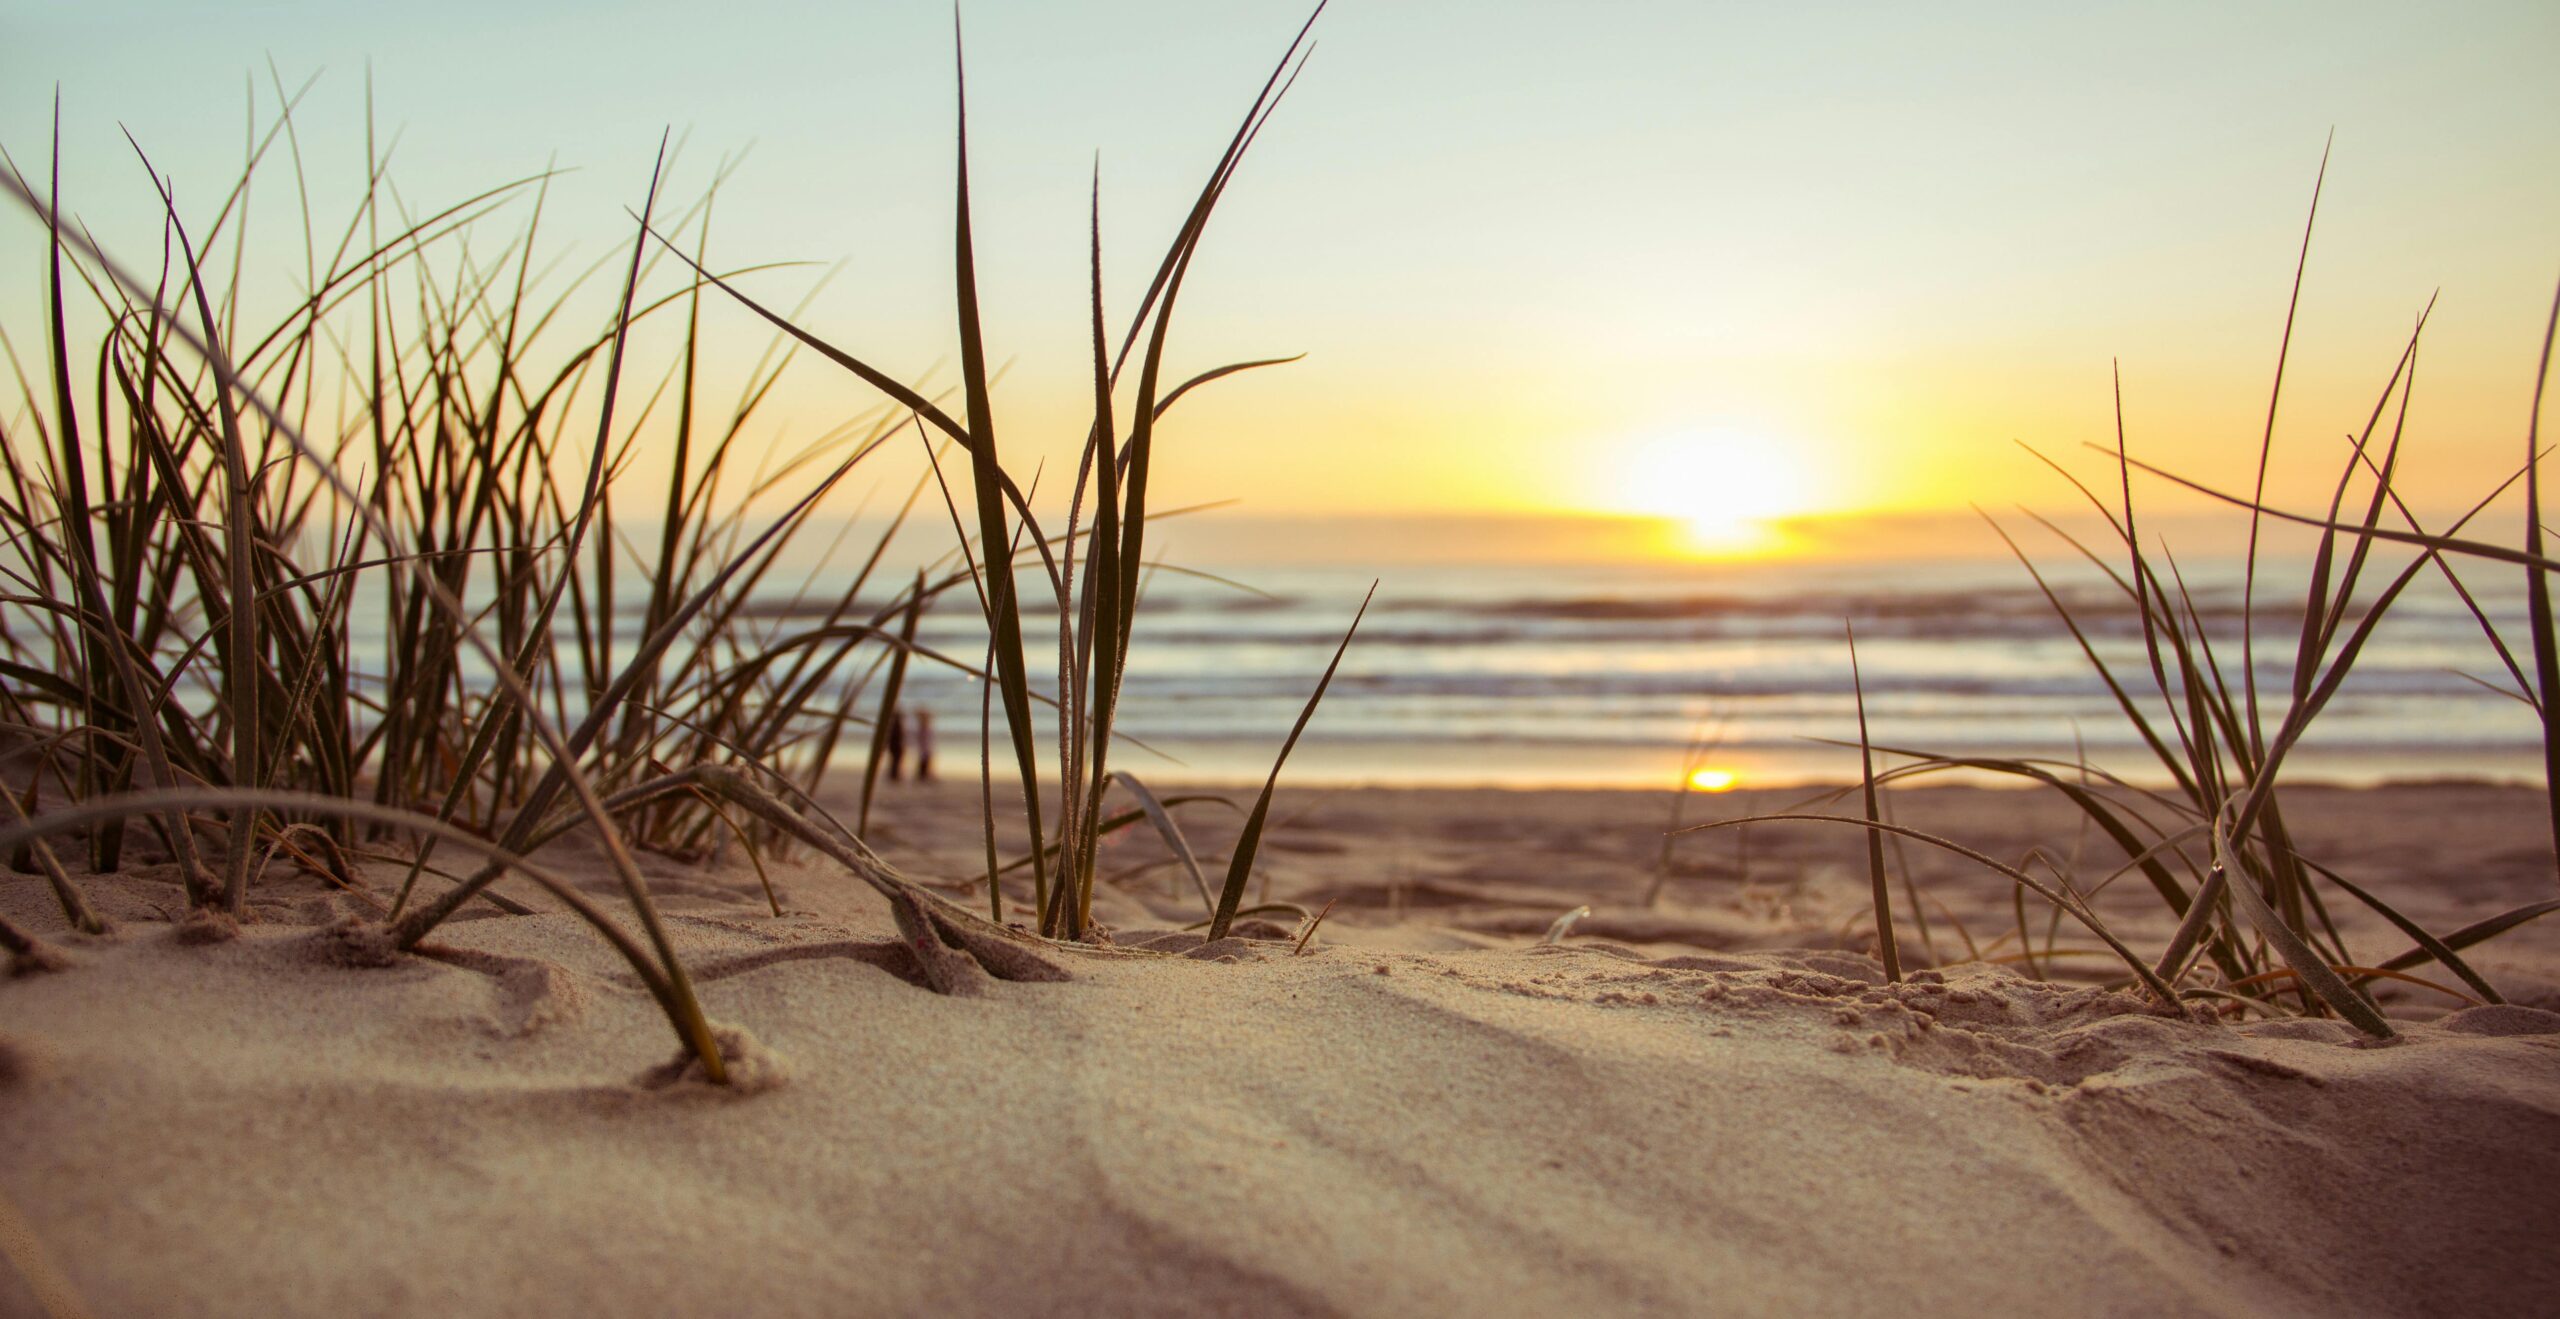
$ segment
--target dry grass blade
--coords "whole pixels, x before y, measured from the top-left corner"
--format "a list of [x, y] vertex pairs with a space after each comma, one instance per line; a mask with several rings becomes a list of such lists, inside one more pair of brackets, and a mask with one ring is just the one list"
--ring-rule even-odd
[[[1067, 667], [1080, 674], [1091, 712], [1070, 734], [1064, 773], [1087, 772], [1091, 786], [1080, 817], [1087, 822], [1099, 815], [1120, 687], [1127, 660], [1146, 562], [1149, 487], [1156, 424], [1177, 398], [1192, 386], [1274, 361], [1242, 363], [1201, 374], [1166, 394], [1161, 389], [1163, 358], [1176, 303], [1214, 207], [1256, 135], [1295, 79], [1290, 69], [1324, 5], [1319, 3], [1267, 79], [1200, 192], [1142, 299], [1116, 358], [1106, 363], [1102, 318], [1097, 183], [1093, 262], [1093, 376], [1097, 408], [1090, 439], [1099, 496], [1083, 607], [1085, 663]], [[1043, 928], [1073, 936], [1080, 933], [1089, 914], [1094, 838], [1088, 830], [1071, 854], [1058, 911], [1047, 915]], [[1124, 449], [1114, 445], [1111, 389], [1142, 333], [1146, 338], [1131, 429]], [[1062, 627], [1072, 607], [1062, 593]]]
[[[83, 934], [100, 935], [108, 932], [109, 925], [95, 910], [61, 864], [59, 859], [45, 839], [31, 839], [24, 855], [44, 876], [71, 927]], [[10, 813], [9, 818], [23, 825], [29, 822], [29, 816], [14, 794], [0, 785], [0, 801], [5, 801]]]
[[15, 1202], [5, 1195], [0, 1195], [0, 1260], [5, 1260], [23, 1281], [28, 1297], [46, 1319], [88, 1319], [94, 1313]]
[[1684, 754], [1669, 816], [1657, 854], [1654, 875], [1643, 900], [1646, 909], [1657, 906], [1671, 876], [1675, 845], [1689, 799], [1696, 786], [1696, 775], [1705, 766], [1707, 757], [1722, 740], [1722, 719], [1717, 720], [1713, 728], [1703, 717], [1693, 732]]
[[1339, 902], [1339, 897], [1327, 901], [1324, 907], [1306, 919], [1300, 932], [1292, 947], [1292, 956], [1304, 955], [1313, 937], [1325, 919]]
[[[1292, 364], [1305, 359], [1304, 353], [1283, 357], [1253, 360], [1235, 363], [1205, 371], [1184, 381], [1169, 392], [1155, 405], [1152, 416], [1160, 421], [1178, 400], [1195, 388], [1241, 372], [1274, 366]], [[1159, 518], [1169, 515], [1158, 513]]]
[[2440, 940], [2376, 896], [2324, 866], [2306, 862], [2320, 876], [2382, 917], [2418, 945], [2418, 951], [2447, 968], [2473, 990], [2483, 1002], [2494, 1004], [2506, 1001], [2485, 978], [2467, 964], [2450, 945]]
[[[604, 936], [631, 966], [667, 1016], [681, 1046], [693, 1047], [692, 1029], [672, 983], [653, 956], [566, 879], [532, 861], [431, 816], [368, 802], [286, 790], [236, 787], [155, 789], [66, 805], [48, 812], [46, 817], [0, 828], [0, 850], [91, 824], [169, 810], [244, 808], [287, 809], [372, 821], [416, 831], [485, 855], [492, 863], [526, 876]], [[382, 956], [389, 957], [397, 948], [386, 930], [381, 945]]]
[[0, 953], [7, 953], [6, 971], [11, 976], [39, 973], [58, 969], [65, 963], [57, 950], [5, 916], [0, 916]]
[[[1935, 756], [1913, 749], [1880, 744], [1875, 750], [1912, 761], [1880, 777], [1886, 781], [1948, 769], [1973, 769], [2019, 778], [2056, 790], [2130, 858], [2129, 864], [2142, 871], [2166, 904], [2183, 914], [2191, 898], [2160, 860], [2161, 854], [2197, 831], [2193, 828], [2146, 844], [2131, 823], [2140, 816], [2109, 803], [2086, 785], [2071, 781], [2043, 764], [2012, 758]], [[2069, 767], [2094, 775], [2121, 789], [2122, 783], [2084, 764]]]
[[907, 880], [856, 837], [818, 827], [791, 806], [728, 766], [701, 766], [689, 772], [694, 783], [833, 858], [886, 898], [906, 944], [937, 991], [948, 994], [977, 994], [985, 977], [1022, 981], [1059, 981], [1071, 976], [1045, 954], [1041, 943], [942, 901]]
[[[64, 246], [60, 214], [60, 93], [57, 87], [53, 107], [47, 290], [53, 390], [61, 483], [56, 492], [56, 510], [73, 550], [67, 565], [83, 608], [100, 621], [110, 616], [97, 571], [99, 561], [91, 520], [91, 502], [71, 376], [64, 283]], [[85, 724], [111, 732], [116, 730], [94, 695], [84, 689], [75, 694]], [[105, 873], [116, 870], [121, 834], [100, 838], [92, 848], [93, 868]], [[105, 670], [96, 639], [82, 629], [83, 672], [95, 675]], [[82, 759], [82, 796], [94, 790], [96, 766], [92, 758]], [[188, 867], [185, 879], [191, 900], [202, 901], [193, 867]], [[142, 711], [135, 693], [128, 684], [126, 694], [132, 710]]]
[[2117, 939], [2085, 904], [2051, 888], [2020, 869], [1957, 842], [1902, 825], [1842, 816], [1786, 812], [1754, 815], [1692, 826], [1682, 832], [1697, 832], [1740, 827], [1756, 823], [1805, 822], [1849, 825], [1896, 835], [1945, 850], [2001, 874], [2016, 885], [2033, 892], [2071, 916], [2101, 940], [2134, 974], [2135, 978], [2163, 1002], [2176, 1002], [2176, 995], [2167, 982]]
[[[1104, 816], [1090, 829], [1096, 836], [1107, 837], [1148, 821], [1147, 811], [1133, 808]], [[1162, 797], [1158, 801], [1169, 810], [1192, 804], [1208, 804], [1226, 807], [1242, 816], [1245, 808], [1218, 793], [1200, 792]], [[1009, 875], [1028, 868], [1031, 858], [1026, 854], [994, 866], [998, 875]], [[1063, 843], [1054, 839], [1044, 847], [1052, 862], [1061, 852]]]
[[1539, 939], [1539, 946], [1560, 946], [1573, 929], [1581, 920], [1592, 914], [1592, 908], [1586, 904], [1577, 906], [1561, 914], [1552, 921]]
[[[2008, 531], [1986, 513], [1980, 513], [2029, 574], [2119, 708], [2182, 792], [2192, 797], [2198, 793], [2191, 768], [2160, 733], [2104, 659], [2071, 612]], [[2128, 588], [2121, 578], [2114, 578], [2119, 586], [2135, 596], [2156, 683], [2164, 691], [2168, 683], [2161, 663], [2146, 575], [2137, 571], [2134, 581]], [[2099, 563], [2097, 556], [2068, 537], [2063, 538], [2093, 563]]]
[[[1207, 911], [1214, 915], [1217, 903], [1209, 889], [1194, 852], [1163, 801], [1132, 774], [1125, 771], [1116, 771], [1110, 776], [1137, 801], [1143, 813], [1194, 885]], [[1098, 835], [1103, 831], [1098, 827], [1094, 832]]]

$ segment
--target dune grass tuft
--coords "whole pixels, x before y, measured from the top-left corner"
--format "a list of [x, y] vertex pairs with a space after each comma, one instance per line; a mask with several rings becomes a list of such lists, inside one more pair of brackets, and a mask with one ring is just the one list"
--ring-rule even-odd
[[[1824, 820], [1865, 831], [1880, 952], [1893, 975], [1898, 950], [1880, 840], [1897, 836], [1948, 850], [1996, 872], [2089, 930], [2154, 998], [2333, 1015], [2380, 1039], [2395, 1033], [2366, 987], [2436, 961], [2481, 1003], [2505, 1000], [2458, 951], [2560, 908], [2560, 901], [2530, 903], [2441, 937], [2298, 849], [2286, 824], [2279, 785], [2286, 758], [2342, 687], [2367, 641], [2411, 584], [2430, 571], [2442, 577], [2473, 614], [2520, 701], [2534, 712], [2555, 770], [2560, 771], [2560, 661], [2549, 617], [2548, 574], [2557, 566], [2541, 551], [2538, 420], [2560, 318], [2558, 298], [2543, 340], [2523, 465], [2442, 530], [2424, 529], [2394, 488], [2431, 300], [2344, 454], [2327, 508], [2313, 515], [2271, 508], [2263, 496], [2312, 229], [2307, 222], [2258, 455], [2255, 493], [2229, 495], [2141, 463], [2126, 443], [2120, 382], [2114, 448], [2091, 446], [2116, 464], [2114, 504], [2047, 459], [2103, 519], [2113, 540], [2104, 553], [2028, 513], [2103, 575], [2141, 623], [2141, 668], [2128, 673], [2104, 657], [2075, 613], [2005, 527], [1993, 522], [2171, 786], [2150, 791], [2086, 763], [1943, 755], [1873, 743], [1859, 699], [1862, 817], [1782, 812], [1694, 827], [1723, 829], [1759, 820]], [[2110, 873], [2086, 883], [2055, 858], [2038, 852], [2052, 883], [1954, 842], [1893, 825], [1877, 809], [1880, 787], [1957, 769], [2011, 778], [2062, 794], [2126, 859]], [[2217, 497], [2250, 515], [2238, 676], [2229, 673], [2171, 551], [2143, 542], [2133, 490], [2138, 471]], [[2261, 693], [2257, 666], [2260, 521], [2270, 517], [2317, 529], [2287, 684]], [[2108, 929], [2087, 898], [2128, 874], [2139, 874], [2179, 921], [2163, 948], [2143, 959]], [[2508, 639], [2466, 585], [2456, 559], [2488, 560], [2526, 573], [2529, 635], [2521, 645]], [[2406, 952], [2367, 964], [2350, 956], [2331, 909], [2338, 900], [2365, 906], [2413, 942]], [[2461, 537], [2460, 531], [2521, 479], [2526, 526], [2520, 548]], [[2560, 859], [2560, 772], [2546, 782]], [[2021, 904], [2019, 961], [2037, 972]], [[2415, 551], [2386, 573], [2377, 565], [2386, 546]], [[1902, 762], [1879, 773], [1878, 751]]]
[[[1144, 572], [1154, 440], [1168, 409], [1195, 386], [1287, 358], [1231, 363], [1173, 383], [1164, 370], [1172, 312], [1217, 201], [1296, 74], [1317, 7], [1255, 98], [1172, 242], [1115, 352], [1105, 332], [1097, 178], [1092, 266], [1095, 411], [1064, 536], [1042, 527], [999, 451], [973, 253], [963, 72], [953, 252], [961, 415], [834, 347], [740, 291], [761, 269], [709, 264], [716, 186], [683, 208], [664, 202], [665, 143], [624, 248], [568, 276], [537, 256], [550, 173], [521, 178], [420, 216], [399, 199], [369, 128], [367, 188], [334, 226], [303, 217], [301, 290], [264, 329], [243, 323], [268, 286], [245, 255], [250, 195], [279, 142], [298, 196], [311, 195], [294, 135], [297, 91], [257, 128], [243, 175], [209, 214], [187, 210], [136, 143], [170, 241], [156, 272], [128, 268], [92, 241], [60, 194], [58, 133], [46, 187], [8, 161], [0, 185], [46, 236], [45, 371], [32, 377], [8, 347], [23, 399], [0, 432], [0, 737], [8, 768], [0, 854], [43, 874], [70, 930], [108, 931], [64, 852], [96, 874], [167, 864], [191, 909], [223, 924], [256, 914], [265, 859], [290, 854], [342, 879], [360, 861], [404, 868], [380, 927], [387, 946], [407, 950], [474, 901], [521, 914], [546, 900], [583, 918], [630, 964], [707, 1080], [725, 1082], [723, 1054], [634, 858], [642, 851], [692, 859], [735, 837], [754, 859], [786, 842], [830, 856], [881, 891], [929, 982], [945, 992], [1065, 974], [1039, 945], [1088, 933], [1098, 839], [1143, 817], [1179, 844], [1171, 807], [1108, 762]], [[916, 662], [987, 679], [1020, 775], [1034, 934], [1005, 928], [990, 805], [990, 922], [929, 896], [865, 844], [882, 747]], [[910, 432], [963, 451], [971, 515], [953, 552], [881, 603], [865, 593], [920, 496], [920, 483], [849, 576], [833, 565], [793, 589], [779, 566], [833, 491]], [[770, 449], [755, 433], [778, 379], [807, 353], [876, 387], [881, 405], [796, 450]], [[706, 292], [742, 303], [778, 331], [724, 412], [703, 393]], [[536, 859], [547, 844], [582, 831], [603, 849], [637, 932]], [[988, 635], [983, 666], [919, 645], [918, 619], [954, 589], [976, 596]], [[1059, 689], [1034, 691], [1019, 592], [1023, 569], [1059, 609]], [[663, 439], [665, 495], [654, 526], [615, 506], [614, 486]], [[850, 827], [818, 805], [841, 748], [867, 739], [862, 789]], [[1041, 712], [1057, 716], [1059, 816], [1043, 820]], [[602, 327], [575, 329], [586, 288], [611, 270], [614, 310]], [[641, 328], [675, 345], [666, 361], [642, 362]], [[1235, 903], [1212, 896], [1193, 868], [1205, 909], [1222, 928]], [[1118, 399], [1122, 372], [1143, 341], [1134, 391]], [[1233, 866], [1250, 869], [1258, 808]], [[1115, 782], [1139, 807], [1106, 811]], [[796, 588], [787, 611], [756, 606]], [[522, 228], [482, 242], [510, 214]]]

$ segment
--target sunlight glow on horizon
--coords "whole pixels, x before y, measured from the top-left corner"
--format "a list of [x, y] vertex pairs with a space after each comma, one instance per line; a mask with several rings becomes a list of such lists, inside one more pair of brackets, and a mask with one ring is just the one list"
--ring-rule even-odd
[[[2528, 423], [2560, 201], [2560, 80], [2542, 76], [2560, 21], [2549, 0], [2490, 0], [2450, 23], [2372, 0], [2076, 8], [2003, 0], [1955, 14], [1865, 3], [1717, 8], [1638, 0], [1555, 21], [1549, 6], [1334, 5], [1316, 27], [1322, 50], [1222, 200], [1166, 349], [1168, 373], [1305, 354], [1185, 396], [1152, 469], [1157, 508], [1241, 499], [1246, 527], [1185, 518], [1164, 540], [1229, 564], [1283, 561], [1649, 562], [1677, 569], [1830, 557], [2006, 556], [1973, 507], [2069, 515], [2070, 486], [2019, 445], [2111, 482], [2083, 442], [2111, 443], [2121, 414], [2136, 455], [2225, 490], [2250, 490], [2280, 344], [2290, 344], [2267, 491], [2278, 506], [2317, 507], [2418, 311], [2439, 289], [2401, 490], [2425, 519], [2451, 519], [2510, 471]], [[200, 229], [228, 208], [245, 141], [308, 76], [323, 75], [208, 258], [244, 262], [243, 324], [292, 315], [306, 278], [305, 211], [327, 254], [371, 173], [370, 124], [400, 146], [386, 176], [420, 215], [555, 164], [564, 172], [494, 202], [469, 237], [419, 245], [414, 267], [450, 286], [541, 220], [534, 298], [570, 297], [547, 347], [609, 325], [631, 219], [672, 125], [663, 204], [674, 214], [725, 177], [709, 255], [749, 292], [888, 374], [939, 396], [954, 384], [952, 19], [946, 6], [821, 6], [742, 0], [711, 30], [679, 19], [603, 24], [571, 0], [472, 6], [470, 23], [415, 9], [290, 0], [246, 14], [170, 0], [25, 5], [5, 26], [21, 77], [0, 103], [0, 140], [31, 173], [49, 160], [59, 91], [64, 202], [83, 229], [146, 271], [164, 250], [155, 168]], [[1062, 507], [1091, 421], [1089, 306], [1097, 170], [1107, 318], [1119, 336], [1210, 166], [1311, 3], [969, 0], [972, 242], [1006, 465], [1051, 474], [1042, 508]], [[759, 406], [739, 452], [785, 453], [882, 403], [872, 388], [805, 352]], [[752, 312], [706, 300], [698, 426], [720, 425], [772, 336]], [[830, 507], [889, 509], [928, 474], [921, 447], [900, 440], [844, 482]], [[0, 306], [44, 307], [45, 230], [0, 214]], [[630, 406], [632, 502], [647, 505], [674, 449], [676, 406]], [[635, 327], [630, 389], [647, 398], [682, 315]], [[2135, 486], [2151, 510], [2227, 529], [2231, 512], [2155, 482]], [[2289, 301], [2314, 177], [2326, 178], [2297, 324]], [[344, 379], [307, 381], [310, 397], [362, 397], [361, 361]], [[652, 257], [641, 297], [674, 294], [678, 264]], [[771, 489], [776, 511], [808, 489], [802, 474]]]
[[1611, 510], [1674, 519], [1683, 542], [1668, 548], [1687, 557], [1716, 558], [1756, 557], [1782, 551], [1787, 541], [1781, 524], [1816, 511], [1815, 485], [1795, 447], [1774, 438], [1729, 428], [1683, 427], [1648, 434], [1626, 443], [1615, 458]]
[[1708, 793], [1722, 793], [1738, 787], [1740, 783], [1740, 776], [1735, 770], [1707, 765], [1694, 770], [1688, 777], [1688, 785], [1695, 790]]

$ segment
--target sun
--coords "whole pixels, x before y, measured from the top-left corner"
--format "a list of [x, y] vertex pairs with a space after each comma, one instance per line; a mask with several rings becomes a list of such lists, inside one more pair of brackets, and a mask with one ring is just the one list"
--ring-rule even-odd
[[1719, 767], [1707, 766], [1698, 768], [1689, 775], [1687, 781], [1694, 790], [1709, 793], [1719, 793], [1729, 791], [1739, 786], [1741, 777], [1736, 771]]
[[1782, 541], [1778, 522], [1807, 511], [1813, 487], [1797, 447], [1765, 435], [1723, 428], [1677, 428], [1637, 436], [1621, 449], [1615, 503], [1626, 511], [1676, 519], [1685, 531], [1691, 552], [1709, 555], [1746, 555], [1776, 549]]

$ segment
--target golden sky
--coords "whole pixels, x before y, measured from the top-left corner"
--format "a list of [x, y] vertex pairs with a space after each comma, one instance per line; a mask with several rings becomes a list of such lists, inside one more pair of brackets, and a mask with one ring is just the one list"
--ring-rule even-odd
[[[1778, 545], [1754, 520], [2070, 503], [2019, 440], [2088, 468], [2082, 444], [2111, 435], [2109, 363], [2120, 359], [2135, 453], [2227, 485], [2247, 480], [2322, 144], [2336, 130], [2279, 433], [2278, 491], [2307, 504], [2370, 407], [2420, 307], [2441, 290], [2421, 361], [2406, 489], [2425, 507], [2465, 504], [2519, 462], [2534, 360], [2560, 257], [2560, 10], [2545, 4], [1735, 5], [1342, 0], [1322, 20], [1311, 65], [1225, 201], [1176, 321], [1175, 368], [1304, 351], [1304, 363], [1239, 379], [1183, 405], [1160, 462], [1159, 504], [1239, 497], [1255, 513], [1664, 514], [1710, 551]], [[319, 214], [341, 216], [360, 186], [366, 66], [403, 195], [423, 208], [557, 160], [578, 170], [554, 187], [544, 225], [581, 265], [623, 241], [662, 126], [685, 137], [672, 190], [698, 192], [724, 157], [748, 154], [720, 197], [713, 251], [722, 264], [810, 260], [751, 285], [787, 305], [841, 261], [806, 323], [893, 373], [950, 379], [950, 9], [935, 3], [699, 6], [524, 2], [391, 7], [290, 0], [244, 7], [87, 0], [16, 7], [0, 20], [0, 144], [38, 168], [52, 83], [64, 97], [67, 203], [114, 245], [156, 251], [149, 187], [117, 127], [129, 127], [191, 204], [208, 205], [237, 169], [249, 89], [271, 114], [270, 58], [288, 86], [323, 73], [296, 120]], [[1124, 314], [1234, 121], [1304, 14], [1298, 4], [975, 0], [966, 7], [978, 226], [991, 353], [1013, 363], [998, 398], [1010, 461], [1067, 463], [1082, 432], [1086, 189], [1099, 151], [1111, 306]], [[803, 437], [871, 402], [857, 381], [804, 370], [776, 414]], [[289, 177], [275, 176], [258, 216], [285, 291], [300, 268]], [[41, 233], [20, 220], [0, 229], [0, 294], [23, 306]], [[734, 309], [713, 316], [729, 368], [743, 370], [765, 337]]]

